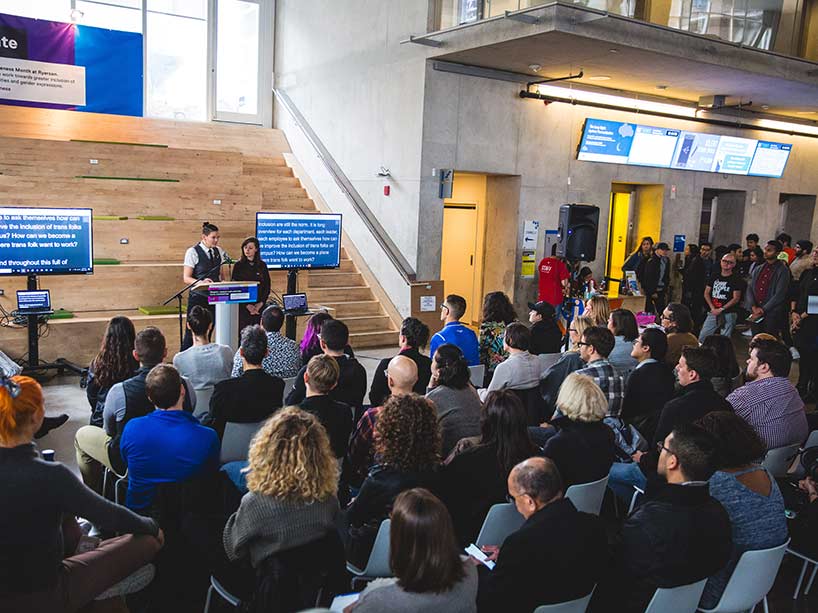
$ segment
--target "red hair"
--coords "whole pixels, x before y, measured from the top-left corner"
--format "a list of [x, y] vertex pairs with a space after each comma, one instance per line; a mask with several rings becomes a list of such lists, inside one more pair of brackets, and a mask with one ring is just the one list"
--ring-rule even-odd
[[10, 379], [20, 387], [20, 393], [16, 398], [12, 398], [10, 391], [4, 386], [0, 384], [0, 439], [8, 439], [18, 434], [21, 428], [31, 423], [44, 412], [44, 402], [42, 389], [39, 383], [30, 377], [22, 376], [15, 376]]

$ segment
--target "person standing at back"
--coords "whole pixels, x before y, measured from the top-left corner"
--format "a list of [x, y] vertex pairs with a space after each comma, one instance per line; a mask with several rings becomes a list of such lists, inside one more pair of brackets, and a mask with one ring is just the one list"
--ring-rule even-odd
[[769, 241], [764, 248], [764, 262], [753, 269], [747, 289], [747, 302], [750, 307], [751, 314], [748, 320], [752, 325], [753, 333], [764, 332], [778, 337], [787, 323], [787, 299], [790, 277], [788, 265], [778, 257], [782, 250], [782, 244], [778, 241]]
[[570, 273], [567, 266], [563, 260], [555, 256], [553, 252], [551, 256], [545, 257], [541, 260], [538, 266], [539, 276], [538, 297], [538, 301], [543, 301], [548, 303], [555, 307], [561, 303], [567, 291], [570, 277]]
[[430, 356], [433, 356], [438, 347], [443, 344], [453, 344], [460, 348], [469, 366], [475, 366], [480, 364], [479, 346], [477, 336], [473, 331], [459, 321], [465, 313], [467, 304], [465, 298], [451, 293], [441, 306], [441, 320], [445, 321], [443, 329], [433, 335], [430, 345]]
[[668, 256], [670, 249], [667, 243], [661, 242], [655, 246], [653, 255], [646, 261], [640, 262], [641, 269], [637, 269], [637, 276], [640, 280], [646, 298], [645, 305], [645, 312], [661, 314], [667, 301], [667, 293], [669, 285], [670, 262]]
[[708, 279], [704, 292], [704, 298], [708, 311], [699, 335], [699, 341], [703, 342], [709, 336], [718, 332], [729, 339], [734, 329], [738, 315], [738, 307], [743, 293], [746, 288], [746, 283], [736, 272], [736, 259], [732, 254], [726, 253], [720, 261], [720, 272]]

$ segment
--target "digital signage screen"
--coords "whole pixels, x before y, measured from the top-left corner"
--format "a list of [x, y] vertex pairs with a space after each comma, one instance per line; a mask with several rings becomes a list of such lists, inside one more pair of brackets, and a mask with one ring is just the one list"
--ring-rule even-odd
[[577, 160], [634, 165], [777, 178], [782, 176], [793, 145], [783, 143], [649, 126], [640, 124], [587, 118], [585, 123], [577, 154]]

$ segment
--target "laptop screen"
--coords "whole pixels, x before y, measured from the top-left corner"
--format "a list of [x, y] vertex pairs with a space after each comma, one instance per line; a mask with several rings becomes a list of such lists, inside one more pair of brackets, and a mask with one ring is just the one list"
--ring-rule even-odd
[[29, 313], [47, 311], [51, 310], [50, 294], [49, 290], [17, 290], [18, 311], [21, 313]]
[[284, 310], [287, 311], [300, 311], [307, 310], [307, 297], [305, 293], [301, 293], [297, 294], [283, 294]]

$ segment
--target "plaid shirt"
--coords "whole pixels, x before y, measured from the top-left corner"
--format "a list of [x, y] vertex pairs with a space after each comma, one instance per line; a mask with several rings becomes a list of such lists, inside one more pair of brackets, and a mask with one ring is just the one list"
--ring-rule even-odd
[[588, 363], [586, 367], [576, 371], [577, 374], [585, 375], [591, 377], [607, 397], [609, 406], [608, 412], [608, 416], [613, 417], [618, 417], [620, 413], [625, 388], [624, 377], [607, 359], [600, 359]]
[[349, 466], [356, 482], [362, 482], [366, 477], [370, 468], [374, 463], [374, 430], [378, 415], [383, 407], [372, 407], [365, 412], [359, 421], [351, 439], [348, 452]]
[[769, 450], [793, 444], [802, 444], [810, 433], [804, 409], [804, 404], [794, 386], [785, 377], [771, 377], [749, 382], [731, 393], [727, 398], [737, 415], [743, 418], [758, 434]]

